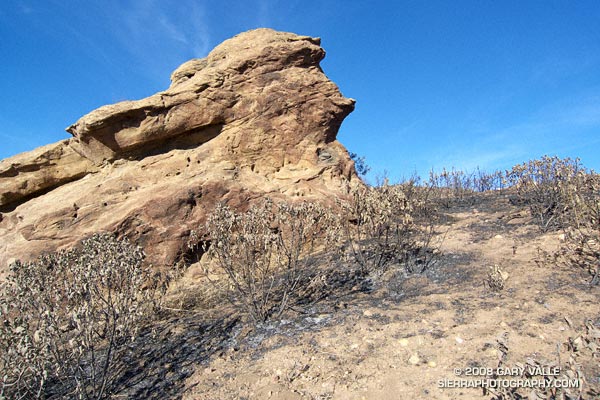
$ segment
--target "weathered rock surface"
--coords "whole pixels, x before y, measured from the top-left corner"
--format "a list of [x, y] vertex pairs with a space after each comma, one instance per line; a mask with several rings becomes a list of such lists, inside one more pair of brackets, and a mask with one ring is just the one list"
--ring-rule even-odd
[[25, 153], [0, 161], [0, 211], [5, 211], [11, 209], [11, 205], [22, 203], [28, 198], [41, 194], [56, 187], [82, 177], [96, 169], [91, 161], [79, 154], [69, 145], [69, 141], [65, 140], [57, 143], [44, 146], [32, 151]]
[[325, 54], [319, 39], [265, 29], [259, 29], [241, 34], [220, 44], [205, 59], [188, 61], [173, 72], [169, 89], [144, 99], [104, 106], [86, 115], [67, 129], [74, 138], [0, 161], [0, 274], [13, 258], [29, 259], [43, 252], [71, 246], [86, 236], [99, 231], [115, 231], [141, 243], [154, 265], [169, 266], [182, 255], [182, 245], [190, 230], [199, 228], [217, 201], [226, 201], [236, 206], [243, 206], [253, 199], [267, 196], [300, 196], [325, 199], [343, 193], [349, 182], [357, 179], [353, 163], [336, 136], [342, 121], [354, 109], [354, 101], [342, 96], [337, 86], [324, 75], [319, 65]]

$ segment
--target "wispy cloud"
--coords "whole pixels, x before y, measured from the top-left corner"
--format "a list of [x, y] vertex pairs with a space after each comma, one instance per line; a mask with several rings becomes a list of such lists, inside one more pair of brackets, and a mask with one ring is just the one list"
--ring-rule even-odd
[[259, 26], [264, 27], [269, 27], [270, 25], [271, 20], [270, 15], [270, 4], [269, 0], [259, 0], [258, 3], [258, 20]]
[[535, 65], [531, 73], [531, 80], [535, 83], [551, 86], [556, 85], [564, 81], [593, 68], [597, 68], [600, 58], [595, 52], [589, 52], [576, 58], [570, 57], [566, 57], [563, 55], [555, 55], [549, 56]]
[[523, 123], [502, 127], [488, 127], [483, 131], [479, 130], [463, 135], [469, 139], [434, 150], [431, 159], [431, 166], [436, 169], [454, 166], [461, 169], [471, 170], [477, 167], [485, 169], [508, 168], [516, 163], [545, 154], [567, 154], [586, 147], [595, 146], [600, 142], [600, 138], [597, 133], [600, 128], [600, 103], [596, 97], [581, 98], [567, 106], [558, 104], [532, 116]]
[[594, 126], [600, 126], [600, 97], [595, 98], [591, 98], [582, 103], [558, 112], [557, 116], [558, 122], [564, 125], [581, 126], [585, 127]]
[[166, 35], [170, 39], [175, 42], [179, 42], [185, 45], [189, 45], [189, 41], [187, 35], [173, 24], [165, 14], [158, 16], [159, 23], [162, 30]]
[[30, 14], [34, 12], [35, 11], [33, 7], [30, 4], [23, 1], [22, 1], [18, 3], [18, 7], [19, 11], [23, 14]]
[[[212, 45], [208, 20], [202, 3], [194, 0], [180, 0], [175, 7], [172, 3], [154, 0], [107, 0], [102, 7], [98, 7], [89, 12], [88, 26], [92, 28], [77, 26], [71, 29], [74, 37], [98, 54], [111, 70], [129, 69], [128, 74], [132, 72], [147, 77], [161, 87], [174, 68], [191, 58], [200, 58], [206, 56]], [[115, 69], [114, 62], [119, 67]]]
[[131, 1], [122, 6], [117, 18], [111, 23], [116, 37], [132, 54], [143, 57], [150, 55], [157, 56], [155, 50], [159, 49], [165, 53], [186, 53], [193, 52], [195, 57], [202, 57], [206, 55], [210, 44], [210, 38], [207, 20], [204, 9], [197, 1], [187, 0], [182, 0], [177, 3], [177, 7], [173, 7], [164, 2], [153, 0], [144, 0], [140, 1]]

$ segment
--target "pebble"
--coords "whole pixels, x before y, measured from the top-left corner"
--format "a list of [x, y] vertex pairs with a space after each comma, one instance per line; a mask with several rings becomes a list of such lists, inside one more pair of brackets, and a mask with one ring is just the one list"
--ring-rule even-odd
[[432, 368], [435, 368], [437, 365], [438, 364], [434, 361], [429, 361], [427, 365]]
[[503, 236], [499, 234], [497, 235], [495, 235], [494, 238], [497, 239], [503, 239]]
[[457, 336], [455, 339], [458, 344], [462, 344], [464, 341], [465, 340]]
[[490, 348], [489, 350], [488, 348], [488, 352], [489, 356], [494, 357], [498, 356], [499, 354], [498, 350], [494, 348]]
[[409, 358], [408, 362], [413, 365], [417, 365], [420, 361], [418, 355], [414, 354]]
[[371, 317], [375, 314], [370, 310], [365, 310], [363, 313], [364, 316], [369, 317]]
[[404, 338], [400, 339], [399, 339], [398, 343], [399, 343], [401, 347], [407, 347], [409, 343], [408, 339]]

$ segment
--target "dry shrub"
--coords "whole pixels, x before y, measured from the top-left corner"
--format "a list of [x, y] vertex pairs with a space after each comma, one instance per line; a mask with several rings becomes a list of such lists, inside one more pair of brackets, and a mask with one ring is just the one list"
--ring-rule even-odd
[[474, 195], [478, 192], [483, 192], [502, 189], [505, 185], [504, 174], [500, 171], [494, 171], [490, 173], [480, 170], [479, 166], [475, 171], [471, 172], [464, 171], [453, 168], [448, 170], [444, 167], [440, 173], [431, 171], [429, 175], [428, 187], [434, 189], [432, 199], [447, 208], [455, 204], [463, 204], [472, 205], [475, 200]]
[[528, 205], [531, 214], [535, 219], [543, 232], [572, 224], [574, 219], [572, 204], [573, 195], [577, 188], [577, 182], [585, 172], [578, 159], [573, 159], [544, 156], [540, 159], [530, 161], [513, 167], [511, 171], [507, 171], [506, 176], [507, 182], [515, 188], [520, 202]]
[[505, 188], [505, 178], [503, 172], [497, 170], [490, 173], [480, 170], [479, 166], [474, 173], [472, 179], [474, 191], [483, 192], [494, 190], [499, 190]]
[[226, 205], [219, 204], [208, 219], [207, 224], [210, 240], [207, 244], [208, 256], [215, 260], [218, 268], [227, 278], [230, 288], [229, 299], [236, 305], [241, 305], [242, 309], [257, 323], [262, 322], [272, 316], [277, 317], [290, 306], [293, 296], [299, 292], [316, 263], [314, 253], [317, 247], [335, 239], [335, 226], [333, 214], [327, 209], [315, 203], [288, 204], [284, 203], [276, 204], [269, 199], [260, 204], [252, 206], [244, 213], [235, 212]]
[[429, 181], [429, 185], [436, 189], [437, 199], [441, 204], [448, 208], [456, 201], [463, 201], [469, 195], [473, 193], [472, 175], [460, 170], [453, 169], [447, 170], [444, 168], [441, 173], [430, 172]]
[[495, 291], [500, 291], [504, 289], [507, 280], [509, 275], [498, 265], [493, 265], [495, 266], [491, 267], [484, 281], [484, 286], [487, 286], [490, 290]]
[[592, 277], [590, 284], [592, 285], [600, 283], [600, 237], [598, 231], [594, 231], [582, 229], [568, 228], [565, 242], [555, 255], [560, 263], [581, 268], [587, 271]]
[[405, 269], [409, 272], [417, 272], [422, 273], [427, 269], [438, 261], [440, 254], [440, 248], [445, 235], [438, 235], [435, 229], [436, 225], [443, 223], [443, 216], [439, 211], [432, 199], [433, 193], [432, 187], [419, 185], [420, 179], [414, 178], [399, 185], [400, 189], [404, 194], [411, 210], [412, 224], [412, 228], [410, 232], [410, 238], [411, 242], [409, 246], [410, 251], [400, 260], [404, 262]]
[[[570, 337], [563, 343], [557, 344], [556, 360], [541, 360], [531, 357], [527, 358], [525, 362], [518, 362], [513, 365], [507, 365], [509, 349], [508, 336], [507, 332], [498, 337], [496, 345], [499, 353], [498, 366], [491, 371], [519, 371], [519, 374], [500, 374], [494, 373], [486, 378], [490, 380], [487, 387], [483, 387], [483, 394], [492, 400], [550, 399], [557, 400], [572, 400], [597, 399], [600, 394], [600, 386], [593, 373], [596, 368], [600, 345], [600, 330], [590, 321], [586, 321], [585, 326], [576, 336]], [[524, 383], [528, 381], [530, 386], [525, 384], [519, 385], [514, 384], [518, 380]], [[574, 329], [569, 319], [565, 318], [567, 323]]]
[[33, 262], [13, 264], [0, 300], [0, 398], [28, 399], [33, 398], [57, 398], [105, 399], [116, 393], [115, 383], [120, 373], [119, 362], [129, 342], [134, 339], [143, 320], [155, 307], [157, 280], [142, 264], [144, 255], [141, 249], [124, 240], [118, 240], [108, 234], [100, 234], [83, 241], [80, 248], [43, 256]]
[[597, 285], [600, 281], [599, 275], [600, 271], [600, 175], [591, 172], [586, 174], [579, 174], [575, 183], [571, 185], [572, 189], [569, 193], [569, 201], [572, 210], [571, 217], [572, 223], [565, 227], [565, 241], [555, 256], [558, 261], [568, 265], [581, 267], [590, 273], [593, 277], [591, 283]]
[[[358, 187], [353, 189], [351, 202], [341, 204], [345, 212], [342, 228], [349, 252], [364, 274], [385, 272], [390, 264], [399, 263], [403, 265], [411, 272], [418, 267], [422, 273], [431, 264], [433, 252], [431, 246], [434, 235], [433, 224], [427, 202], [427, 189], [417, 187], [413, 181], [400, 185], [384, 185], [376, 187]], [[428, 221], [425, 225], [416, 224], [412, 214], [420, 216], [422, 221]]]

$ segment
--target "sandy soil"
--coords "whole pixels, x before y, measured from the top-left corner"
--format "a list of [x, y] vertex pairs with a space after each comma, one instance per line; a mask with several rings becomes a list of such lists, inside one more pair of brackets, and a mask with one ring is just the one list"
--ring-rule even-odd
[[[488, 372], [506, 371], [508, 380], [517, 381], [516, 371], [506, 369], [524, 365], [529, 360], [530, 365], [558, 366], [561, 375], [578, 368], [582, 378], [581, 396], [594, 399], [600, 388], [600, 358], [596, 345], [600, 345], [600, 286], [589, 286], [590, 276], [585, 271], [541, 262], [545, 251], [554, 252], [560, 244], [559, 232], [542, 234], [532, 222], [525, 208], [511, 205], [505, 196], [493, 194], [478, 199], [473, 206], [457, 206], [446, 211], [448, 221], [437, 228], [444, 238], [438, 262], [423, 274], [406, 274], [401, 268], [371, 281], [369, 287], [358, 286], [305, 308], [303, 312], [287, 314], [282, 320], [251, 329], [249, 324], [235, 323], [221, 346], [194, 365], [180, 392], [184, 399], [469, 399], [495, 398], [492, 392], [484, 395], [482, 388], [444, 388], [456, 380], [467, 381], [484, 378]], [[484, 284], [493, 265], [509, 276], [503, 290], [495, 291]], [[531, 389], [520, 389], [519, 393], [530, 393]], [[471, 376], [475, 372], [485, 376]]]

